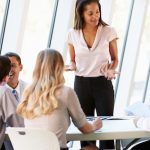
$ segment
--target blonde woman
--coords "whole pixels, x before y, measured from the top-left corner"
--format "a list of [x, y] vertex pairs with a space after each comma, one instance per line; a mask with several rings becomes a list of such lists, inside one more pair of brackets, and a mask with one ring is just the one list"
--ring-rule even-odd
[[102, 123], [100, 119], [98, 119], [92, 124], [88, 123], [86, 119], [85, 115], [82, 110], [79, 102], [74, 90], [68, 87], [64, 86], [65, 81], [63, 76], [64, 68], [64, 63], [63, 59], [61, 55], [57, 50], [47, 49], [42, 51], [38, 54], [33, 74], [33, 78], [32, 83], [28, 86], [24, 92], [22, 102], [18, 105], [17, 111], [21, 116], [25, 118], [25, 127], [34, 127], [47, 129], [55, 133], [58, 137], [61, 149], [67, 149], [66, 142], [67, 144], [66, 136], [66, 132], [70, 124], [70, 118], [71, 118], [76, 127], [82, 132], [85, 133], [92, 132], [102, 127]]

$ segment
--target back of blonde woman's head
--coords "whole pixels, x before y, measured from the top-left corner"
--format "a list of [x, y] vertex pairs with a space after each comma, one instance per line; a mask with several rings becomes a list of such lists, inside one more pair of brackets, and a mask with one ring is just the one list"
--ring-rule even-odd
[[37, 57], [35, 67], [33, 73], [33, 79], [31, 85], [29, 85], [28, 89], [27, 87], [23, 94], [22, 102], [18, 105], [17, 112], [24, 117], [27, 118], [31, 119], [42, 115], [46, 115], [49, 114], [58, 107], [58, 101], [55, 96], [55, 94], [56, 90], [64, 85], [64, 78], [63, 74], [64, 68], [64, 63], [63, 59], [61, 55], [58, 51], [51, 49], [46, 49], [41, 51], [40, 51]]

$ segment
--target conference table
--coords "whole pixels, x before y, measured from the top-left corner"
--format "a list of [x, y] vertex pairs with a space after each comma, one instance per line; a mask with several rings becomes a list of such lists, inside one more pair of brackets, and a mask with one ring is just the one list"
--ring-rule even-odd
[[[70, 141], [82, 141], [99, 140], [113, 140], [113, 138], [116, 142], [116, 150], [121, 150], [121, 142], [119, 142], [123, 139], [136, 139], [129, 143], [125, 149], [124, 150], [132, 144], [138, 139], [148, 137], [150, 137], [150, 132], [147, 131], [136, 127], [133, 122], [133, 119], [131, 118], [123, 117], [119, 118], [113, 117], [103, 117], [103, 127], [100, 129], [92, 133], [84, 134], [79, 131], [72, 123], [67, 132], [67, 140]], [[92, 116], [90, 121], [93, 121]], [[90, 118], [89, 116], [88, 120]]]

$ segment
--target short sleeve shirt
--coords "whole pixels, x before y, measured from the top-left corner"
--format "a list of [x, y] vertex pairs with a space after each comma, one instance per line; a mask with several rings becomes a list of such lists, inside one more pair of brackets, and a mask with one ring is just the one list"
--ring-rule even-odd
[[117, 34], [114, 28], [109, 26], [102, 26], [102, 25], [98, 27], [95, 39], [93, 44], [91, 48], [88, 48], [88, 47], [85, 41], [82, 30], [80, 30], [70, 29], [68, 36], [67, 43], [73, 45], [75, 51], [75, 55], [76, 69], [77, 67], [75, 74], [79, 76], [90, 77], [104, 76], [103, 75], [101, 71], [100, 72], [102, 66], [107, 65], [110, 59], [109, 46], [109, 42], [113, 40], [113, 39], [117, 39]]

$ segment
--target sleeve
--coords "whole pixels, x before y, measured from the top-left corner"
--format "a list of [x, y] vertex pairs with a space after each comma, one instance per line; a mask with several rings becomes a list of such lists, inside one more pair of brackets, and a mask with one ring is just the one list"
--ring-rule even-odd
[[138, 119], [137, 123], [137, 127], [142, 128], [142, 129], [150, 131], [150, 117], [142, 117]]
[[16, 111], [17, 103], [15, 98], [11, 96], [11, 92], [9, 91], [5, 92], [5, 93], [3, 97], [2, 106], [2, 111], [3, 109], [2, 114], [4, 115], [2, 115], [4, 122], [8, 125], [6, 126], [15, 127], [22, 127], [24, 126], [24, 122], [23, 118], [16, 113]]
[[109, 42], [115, 39], [118, 39], [118, 36], [116, 30], [112, 27], [110, 27], [108, 39]]
[[70, 29], [67, 36], [66, 41], [67, 44], [73, 44], [72, 35], [73, 29]]
[[87, 123], [86, 117], [80, 105], [79, 101], [75, 92], [73, 89], [70, 89], [68, 97], [68, 107], [69, 115], [70, 115], [73, 122], [75, 126], [79, 128], [84, 126], [85, 124], [86, 123]]
[[[2, 107], [0, 103], [0, 132], [1, 134], [1, 130], [3, 125], [3, 120], [2, 117], [3, 119], [2, 114]], [[1, 102], [1, 98], [0, 100]]]

